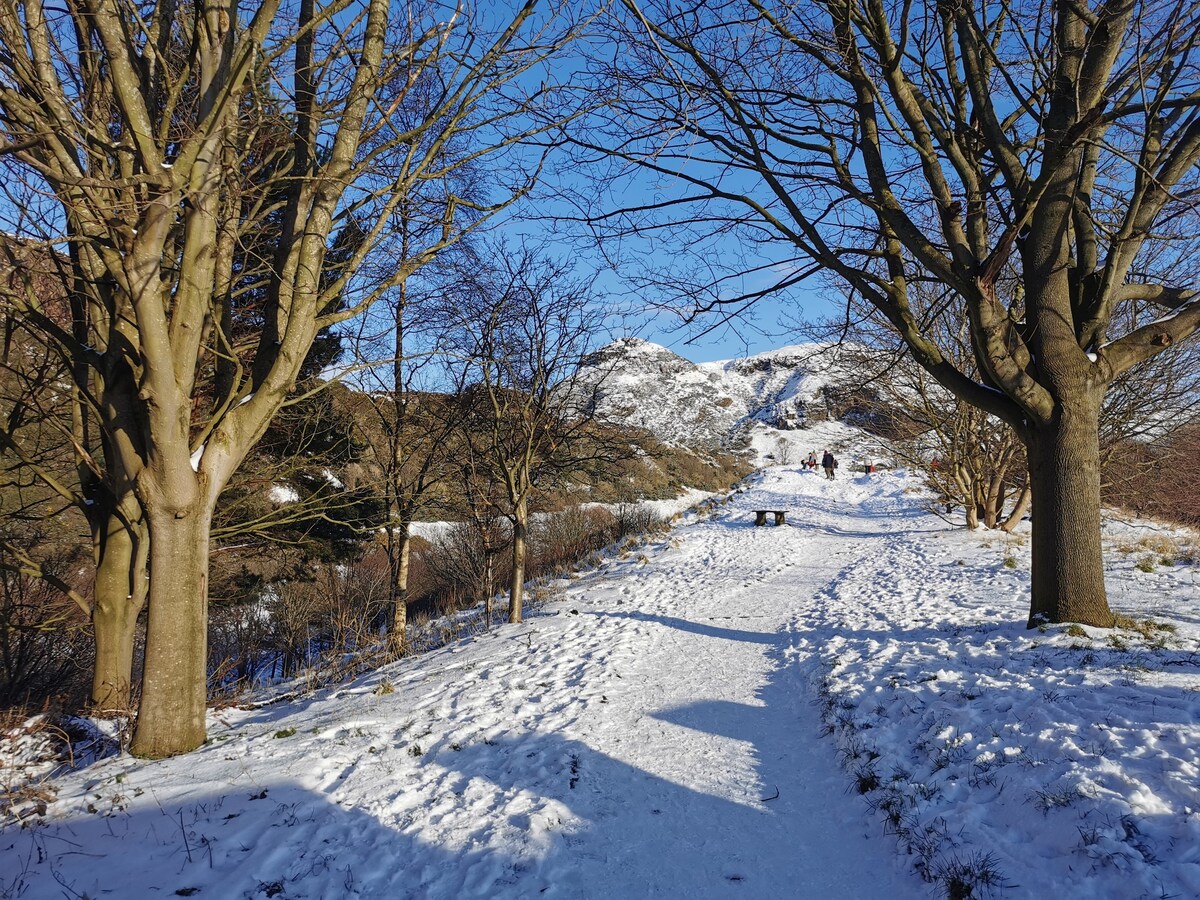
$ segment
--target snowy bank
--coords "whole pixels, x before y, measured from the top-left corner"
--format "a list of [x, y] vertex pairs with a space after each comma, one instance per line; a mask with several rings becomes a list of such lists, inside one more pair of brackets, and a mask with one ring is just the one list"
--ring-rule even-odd
[[1200, 618], [1195, 563], [1176, 560], [1177, 552], [1190, 552], [1188, 535], [1148, 525], [1109, 525], [1109, 581], [1112, 605], [1124, 618], [1116, 631], [1067, 626], [1026, 630], [1028, 539], [946, 529], [929, 517], [880, 519], [888, 540], [847, 535], [864, 557], [846, 567], [796, 622], [795, 658], [804, 666], [852, 783], [924, 876], [947, 886], [951, 896], [1001, 895], [1113, 899], [1200, 896]]

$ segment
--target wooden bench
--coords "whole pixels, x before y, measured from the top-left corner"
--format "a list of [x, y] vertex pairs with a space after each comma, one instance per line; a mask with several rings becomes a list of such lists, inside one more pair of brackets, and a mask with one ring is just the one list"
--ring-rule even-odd
[[774, 515], [774, 524], [778, 526], [786, 524], [786, 511], [780, 510], [755, 510], [755, 526], [760, 527], [766, 525], [766, 518], [769, 512]]

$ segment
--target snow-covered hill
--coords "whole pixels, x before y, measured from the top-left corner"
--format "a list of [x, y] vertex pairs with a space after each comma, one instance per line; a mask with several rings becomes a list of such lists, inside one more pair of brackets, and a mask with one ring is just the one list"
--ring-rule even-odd
[[[922, 511], [919, 480], [897, 471], [837, 479], [779, 465], [643, 546], [626, 546], [580, 577], [563, 581], [531, 619], [395, 663], [350, 684], [275, 704], [211, 711], [208, 745], [185, 757], [150, 763], [119, 755], [53, 781], [41, 798], [45, 813], [0, 826], [0, 895], [17, 897], [412, 898], [802, 898], [918, 900], [936, 896], [1106, 900], [1200, 896], [1200, 588], [1186, 535], [1143, 526], [1109, 525], [1111, 599], [1138, 629], [1025, 628], [1028, 537], [965, 533]], [[754, 509], [788, 509], [785, 527], [753, 528]]]
[[629, 337], [608, 345], [592, 357], [586, 383], [598, 383], [597, 409], [606, 418], [648, 430], [665, 442], [690, 446], [711, 447], [738, 445], [759, 425], [786, 431], [855, 412], [855, 395], [861, 393], [863, 351], [858, 347], [814, 344], [792, 346], [732, 361], [695, 364], [659, 345]]

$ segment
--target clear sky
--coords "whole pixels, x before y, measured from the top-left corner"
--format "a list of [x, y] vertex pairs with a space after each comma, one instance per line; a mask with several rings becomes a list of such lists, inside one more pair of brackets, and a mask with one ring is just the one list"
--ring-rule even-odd
[[[595, 234], [579, 220], [580, 211], [557, 196], [561, 191], [586, 192], [590, 173], [586, 168], [556, 167], [519, 213], [520, 221], [510, 222], [505, 231], [511, 236], [543, 243], [552, 255], [570, 257], [580, 278], [594, 278], [597, 299], [612, 310], [606, 321], [614, 337], [635, 336], [657, 343], [696, 363], [744, 357], [806, 340], [802, 325], [837, 315], [842, 301], [835, 290], [815, 276], [800, 285], [755, 301], [749, 309], [733, 317], [720, 311], [700, 315], [695, 322], [685, 322], [678, 310], [664, 306], [664, 297], [670, 293], [670, 284], [658, 291], [639, 286], [638, 281], [657, 276], [652, 238], [622, 236], [622, 249], [597, 247]], [[727, 255], [738, 266], [769, 265], [772, 258], [747, 256], [746, 248], [728, 237], [716, 240], [705, 250], [715, 258]], [[780, 274], [767, 268], [757, 276], [749, 276], [737, 283], [738, 289], [764, 284]], [[672, 260], [666, 260], [662, 272], [670, 269]]]
[[[625, 323], [627, 332], [667, 347], [679, 355], [696, 362], [723, 360], [752, 355], [805, 340], [799, 326], [805, 321], [827, 316], [834, 311], [829, 302], [823, 298], [821, 288], [808, 291], [794, 290], [785, 295], [758, 300], [749, 312], [724, 322], [719, 314], [710, 313], [691, 325], [683, 324], [678, 316], [646, 308], [640, 315], [632, 308]], [[633, 297], [620, 301], [634, 306]]]

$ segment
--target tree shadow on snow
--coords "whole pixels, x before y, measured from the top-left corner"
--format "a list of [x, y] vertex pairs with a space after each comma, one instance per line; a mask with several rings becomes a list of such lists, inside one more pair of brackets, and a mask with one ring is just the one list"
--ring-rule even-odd
[[628, 612], [596, 612], [591, 614], [598, 618], [626, 619], [654, 623], [678, 630], [700, 635], [728, 640], [764, 644], [777, 647], [780, 642], [780, 635], [767, 632], [744, 630], [708, 624], [707, 621], [697, 621], [676, 617], [650, 614], [634, 611]]
[[[920, 886], [897, 873], [883, 843], [859, 844], [857, 857], [843, 845], [863, 835], [863, 806], [845, 794], [846, 777], [836, 769], [831, 742], [817, 740], [819, 722], [788, 651], [788, 634], [749, 631], [675, 617], [617, 613], [705, 639], [761, 645], [773, 665], [749, 704], [713, 698], [651, 712], [635, 722], [634, 733], [608, 732], [603, 742], [537, 730], [537, 721], [475, 740], [445, 738], [412, 760], [387, 765], [387, 754], [413, 753], [413, 746], [373, 738], [371, 761], [327, 793], [290, 782], [258, 784], [240, 767], [227, 770], [232, 786], [169, 800], [140, 796], [122, 779], [99, 781], [88, 791], [93, 812], [78, 809], [37, 827], [0, 831], [0, 894], [23, 898], [192, 896], [228, 898], [362, 898], [690, 897], [894, 897], [896, 884]], [[344, 796], [373, 797], [368, 807], [343, 807], [336, 799], [344, 785]], [[891, 894], [864, 881], [864, 873], [885, 881]], [[619, 716], [598, 720], [612, 729], [630, 721]], [[313, 746], [314, 772], [322, 766], [321, 748]]]
[[131, 797], [125, 789], [112, 783], [97, 789], [88, 810], [56, 817], [27, 829], [8, 828], [0, 834], [0, 895], [23, 899], [180, 896], [220, 898], [293, 898], [360, 897], [419, 898], [452, 895], [430, 893], [431, 871], [468, 869], [477, 853], [450, 854], [384, 823], [365, 811], [341, 807], [324, 794], [289, 782], [192, 794], [185, 799], [159, 803]]
[[[455, 749], [446, 744], [432, 749], [420, 762], [446, 770], [433, 801], [414, 807], [402, 784], [382, 781], [372, 810], [343, 807], [326, 794], [290, 782], [192, 794], [185, 799], [158, 803], [123, 796], [124, 787], [111, 783], [95, 788], [94, 812], [79, 811], [32, 828], [0, 831], [0, 895], [24, 898], [194, 896], [224, 898], [425, 898], [630, 897], [636, 896], [723, 897], [736, 888], [753, 896], [793, 896], [779, 886], [805, 874], [796, 861], [795, 835], [761, 800], [771, 795], [753, 775], [740, 784], [682, 785], [670, 760], [656, 773], [598, 751], [581, 741], [533, 731]], [[753, 736], [764, 709], [736, 704], [665, 713], [661, 720], [692, 728], [713, 728], [744, 740]], [[452, 827], [453, 845], [439, 843], [438, 818], [467, 805]], [[763, 860], [738, 851], [748, 836], [767, 851]]]

